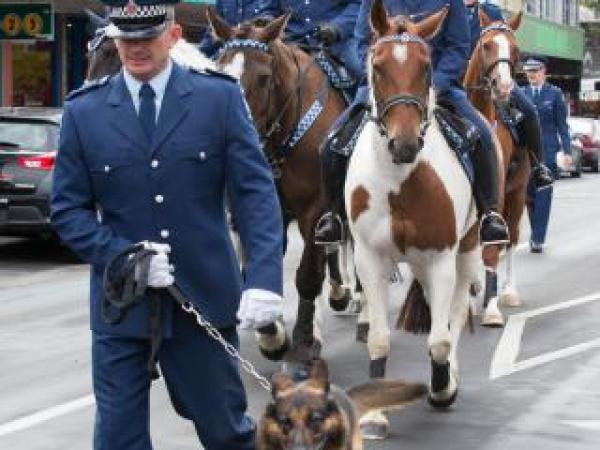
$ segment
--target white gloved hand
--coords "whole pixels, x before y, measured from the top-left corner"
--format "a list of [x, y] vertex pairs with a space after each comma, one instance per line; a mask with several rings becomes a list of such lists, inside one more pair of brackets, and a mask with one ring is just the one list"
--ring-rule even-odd
[[248, 289], [243, 292], [241, 297], [239, 309], [237, 315], [240, 322], [240, 328], [245, 329], [255, 329], [263, 327], [272, 323], [282, 316], [283, 311], [282, 306], [282, 297], [275, 293], [260, 289]]
[[[152, 256], [149, 264], [147, 286], [155, 288], [162, 288], [170, 286], [174, 283], [174, 278], [172, 275], [172, 267], [169, 263], [168, 253], [170, 252], [170, 246], [167, 244], [163, 244], [144, 241], [143, 244], [145, 249], [157, 252], [157, 254]], [[136, 280], [139, 280], [139, 266], [137, 266], [135, 272]]]

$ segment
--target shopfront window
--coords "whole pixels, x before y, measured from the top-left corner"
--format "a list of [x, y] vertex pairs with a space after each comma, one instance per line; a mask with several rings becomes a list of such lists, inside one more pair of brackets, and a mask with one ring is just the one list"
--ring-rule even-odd
[[52, 106], [52, 48], [50, 42], [39, 41], [34, 43], [12, 43], [13, 103], [14, 106]]

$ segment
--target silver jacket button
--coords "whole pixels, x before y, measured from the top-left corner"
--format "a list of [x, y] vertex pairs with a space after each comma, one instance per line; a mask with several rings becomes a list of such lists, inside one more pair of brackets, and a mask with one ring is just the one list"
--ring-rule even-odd
[[170, 234], [170, 232], [166, 229], [164, 229], [160, 231], [161, 238], [165, 239], [169, 238]]
[[151, 161], [151, 167], [153, 168], [157, 168], [159, 165], [159, 161], [155, 159]]
[[164, 199], [165, 198], [161, 195], [156, 195], [155, 198], [156, 203], [160, 203], [159, 204], [163, 203]]

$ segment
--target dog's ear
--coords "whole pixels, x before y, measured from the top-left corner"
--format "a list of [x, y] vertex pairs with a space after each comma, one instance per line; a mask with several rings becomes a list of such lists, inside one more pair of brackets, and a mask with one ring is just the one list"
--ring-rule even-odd
[[272, 386], [272, 395], [274, 399], [281, 393], [289, 389], [294, 386], [294, 381], [287, 375], [281, 373], [277, 373], [273, 375], [271, 382]]
[[325, 392], [329, 392], [329, 381], [328, 366], [324, 360], [319, 359], [313, 361], [310, 378], [307, 381], [307, 383]]

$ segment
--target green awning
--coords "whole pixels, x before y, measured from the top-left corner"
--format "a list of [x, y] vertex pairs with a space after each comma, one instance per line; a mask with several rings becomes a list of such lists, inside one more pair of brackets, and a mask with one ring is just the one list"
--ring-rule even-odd
[[582, 29], [575, 27], [563, 25], [539, 19], [529, 15], [525, 15], [517, 34], [519, 45], [522, 52], [538, 54], [548, 56], [580, 61], [583, 59], [584, 47], [584, 33]]

